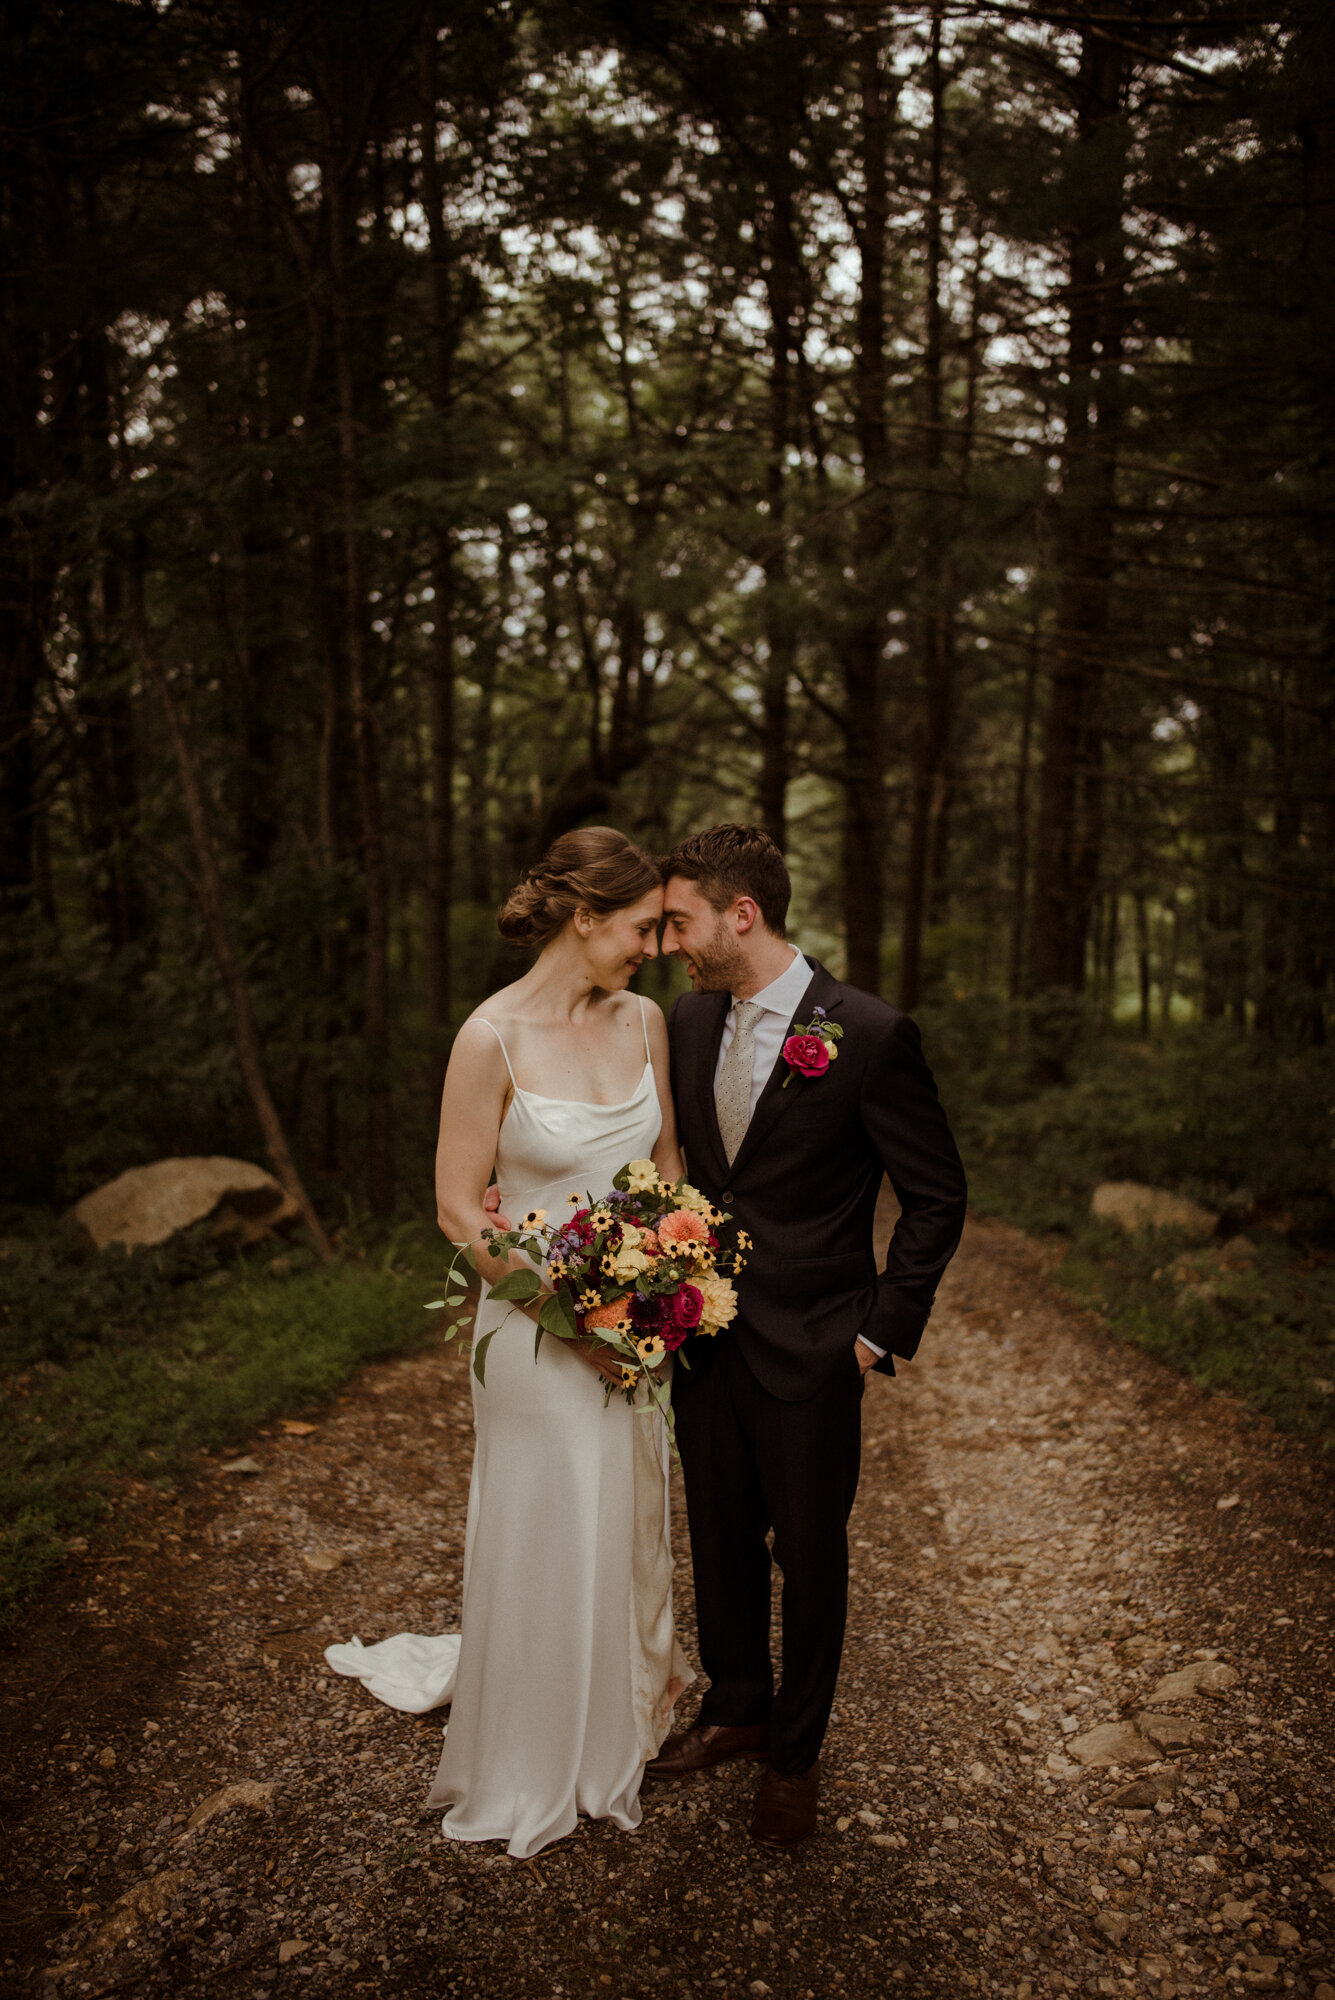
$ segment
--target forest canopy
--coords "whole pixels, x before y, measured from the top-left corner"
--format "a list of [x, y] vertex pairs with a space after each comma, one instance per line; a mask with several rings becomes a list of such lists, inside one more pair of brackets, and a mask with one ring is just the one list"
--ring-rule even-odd
[[1335, 932], [1335, 424], [1335, 15], [1324, 0], [1068, 0], [1068, 4], [509, 4], [329, 0], [32, 0], [3, 9], [0, 341], [0, 1004], [9, 1077], [0, 1167], [10, 1200], [61, 1201], [158, 1152], [256, 1150], [245, 1042], [303, 1171], [338, 1178], [387, 1210], [398, 1160], [420, 1165], [452, 1029], [514, 967], [493, 928], [500, 894], [558, 832], [609, 820], [655, 850], [722, 817], [762, 821], [786, 847], [796, 884], [794, 936], [849, 978], [908, 1008], [975, 1004], [1024, 1027], [1031, 1077], [1060, 1080], [1083, 1023], [1125, 1020], [1147, 1038], [1189, 1023], [1288, 1052], [1326, 1040]]

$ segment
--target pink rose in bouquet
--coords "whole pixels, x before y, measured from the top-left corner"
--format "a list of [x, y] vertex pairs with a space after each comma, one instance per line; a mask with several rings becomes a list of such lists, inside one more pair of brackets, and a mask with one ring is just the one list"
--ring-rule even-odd
[[702, 1292], [695, 1284], [683, 1283], [671, 1301], [671, 1318], [662, 1326], [661, 1334], [669, 1351], [675, 1352], [699, 1326], [702, 1318], [704, 1301]]
[[[750, 1244], [743, 1231], [721, 1233], [730, 1220], [685, 1180], [668, 1184], [650, 1160], [637, 1160], [620, 1169], [602, 1200], [570, 1195], [571, 1215], [563, 1224], [548, 1224], [545, 1210], [531, 1210], [518, 1228], [482, 1231], [493, 1256], [521, 1250], [533, 1269], [517, 1266], [484, 1292], [488, 1301], [508, 1301], [518, 1309], [539, 1300], [537, 1334], [595, 1342], [603, 1364], [615, 1356], [620, 1385], [630, 1403], [644, 1396], [660, 1410], [671, 1444], [673, 1429], [669, 1371], [661, 1366], [666, 1352], [678, 1353], [693, 1336], [715, 1336], [737, 1317], [737, 1297], [729, 1278], [742, 1270]], [[460, 1312], [447, 1335], [462, 1333], [468, 1322], [466, 1291], [458, 1267], [477, 1269], [472, 1244], [461, 1243], [446, 1278], [453, 1296], [433, 1303]], [[487, 1346], [508, 1322], [502, 1321], [478, 1337], [473, 1349], [473, 1374], [483, 1388]], [[610, 1397], [616, 1384], [609, 1378], [604, 1393]]]
[[791, 1035], [784, 1043], [782, 1051], [783, 1057], [789, 1068], [804, 1076], [815, 1077], [823, 1075], [829, 1067], [830, 1055], [825, 1042], [815, 1034]]

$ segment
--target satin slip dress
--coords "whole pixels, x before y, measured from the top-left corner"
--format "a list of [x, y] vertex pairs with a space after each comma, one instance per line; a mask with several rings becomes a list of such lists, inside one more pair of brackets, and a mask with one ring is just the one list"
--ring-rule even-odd
[[[496, 1329], [485, 1356], [485, 1387], [470, 1372], [476, 1441], [466, 1531], [461, 1634], [430, 1637], [406, 1633], [372, 1646], [330, 1647], [325, 1656], [335, 1670], [359, 1676], [377, 1698], [415, 1713], [451, 1700], [443, 1753], [427, 1804], [446, 1807], [443, 1832], [460, 1840], [506, 1840], [510, 1855], [527, 1858], [572, 1831], [580, 1814], [637, 1827], [642, 1771], [668, 1732], [674, 1701], [692, 1677], [673, 1626], [666, 1441], [660, 1414], [638, 1415], [618, 1392], [606, 1403], [600, 1377], [556, 1336], [545, 1336], [534, 1360], [534, 1322], [504, 1303], [481, 1302], [473, 1342]], [[496, 1168], [502, 1213], [513, 1220], [542, 1207], [554, 1221], [569, 1211], [569, 1197], [601, 1199], [621, 1165], [650, 1154], [662, 1124], [645, 1026], [645, 1068], [634, 1095], [617, 1106], [546, 1097], [518, 1087], [501, 1033], [488, 1021], [502, 1047], [514, 1092], [498, 1137]]]

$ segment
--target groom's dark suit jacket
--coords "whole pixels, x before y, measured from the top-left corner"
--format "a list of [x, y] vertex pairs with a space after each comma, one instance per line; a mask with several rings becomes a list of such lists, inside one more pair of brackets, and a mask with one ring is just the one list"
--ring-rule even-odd
[[[816, 1079], [793, 1074], [780, 1056], [731, 1167], [724, 1153], [715, 1111], [714, 1082], [718, 1051], [731, 998], [728, 993], [684, 994], [672, 1009], [669, 1026], [676, 1114], [690, 1181], [749, 1233], [754, 1242], [737, 1283], [740, 1312], [730, 1332], [761, 1386], [783, 1401], [813, 1396], [862, 1335], [887, 1354], [877, 1367], [893, 1374], [893, 1356], [911, 1358], [919, 1342], [940, 1279], [961, 1237], [967, 1195], [963, 1168], [912, 1020], [875, 996], [837, 981], [816, 961], [808, 960], [813, 978], [793, 1018], [805, 1025], [819, 1006], [844, 1029], [835, 1061]], [[874, 1212], [883, 1173], [888, 1176], [902, 1208], [883, 1271], [877, 1272], [872, 1245]]]

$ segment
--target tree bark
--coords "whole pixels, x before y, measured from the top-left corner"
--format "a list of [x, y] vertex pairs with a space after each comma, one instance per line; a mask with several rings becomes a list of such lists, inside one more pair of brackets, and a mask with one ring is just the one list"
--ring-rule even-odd
[[1097, 881], [1102, 837], [1102, 729], [1100, 703], [1109, 619], [1120, 394], [1117, 375], [1122, 343], [1124, 268], [1121, 242], [1125, 138], [1119, 127], [1125, 81], [1125, 54], [1115, 39], [1088, 31], [1083, 38], [1077, 93], [1077, 130], [1068, 161], [1068, 372], [1062, 489], [1056, 520], [1060, 570], [1052, 684], [1045, 720], [1035, 845], [1029, 981], [1035, 990], [1083, 990], [1086, 940]]
[[927, 487], [923, 556], [924, 604], [920, 625], [924, 686], [913, 754], [909, 832], [901, 926], [899, 1005], [908, 1012], [917, 1007], [922, 995], [922, 948], [929, 903], [929, 885], [944, 873], [941, 854], [949, 781], [949, 762], [955, 695], [954, 577], [949, 556], [947, 506], [940, 488], [944, 457], [944, 311], [941, 297], [944, 136], [944, 82], [941, 58], [941, 3], [934, 1], [929, 52], [929, 89], [932, 107], [926, 223], [927, 271], [923, 461]]
[[1206, 819], [1203, 844], [1204, 882], [1200, 898], [1202, 1013], [1208, 1020], [1228, 1020], [1241, 1030], [1246, 1024], [1247, 970], [1245, 884], [1246, 832], [1241, 792], [1248, 766], [1246, 724], [1221, 703], [1204, 714], [1201, 741], [1210, 782], [1205, 801]]
[[1031, 632], [1023, 686], [1019, 743], [1013, 813], [1013, 884], [1008, 973], [1008, 998], [1018, 1001], [1024, 992], [1024, 979], [1029, 858], [1029, 794], [1032, 734], [1038, 674], [1038, 633], [1036, 625]]
[[332, 130], [327, 143], [328, 271], [337, 399], [338, 453], [346, 596], [345, 624], [351, 718], [359, 807], [361, 857], [366, 901], [365, 972], [362, 1031], [367, 1063], [367, 1194], [373, 1212], [384, 1215], [393, 1204], [393, 1174], [391, 1123], [389, 1000], [389, 904], [376, 720], [369, 690], [364, 534], [360, 521], [359, 426], [352, 346], [349, 252], [356, 233], [347, 198], [356, 163], [340, 155]]
[[262, 1046], [247, 985], [234, 951], [225, 917], [221, 881], [196, 760], [169, 680], [149, 629], [142, 599], [142, 580], [133, 578], [129, 615], [133, 640], [142, 668], [158, 696], [172, 745], [188, 819], [195, 864], [194, 889], [209, 939], [228, 995], [238, 1061], [274, 1173], [299, 1208], [322, 1260], [332, 1260], [332, 1248], [298, 1171], [265, 1074]]
[[791, 99], [801, 86], [793, 73], [786, 8], [780, 11], [784, 24], [771, 39], [774, 67], [771, 119], [773, 138], [767, 171], [768, 191], [766, 289], [770, 326], [770, 361], [767, 395], [768, 430], [765, 487], [768, 539], [763, 563], [765, 659], [761, 688], [761, 765], [757, 803], [762, 824], [782, 849], [787, 845], [786, 803], [790, 769], [790, 693], [797, 661], [796, 637], [789, 581], [787, 501], [788, 455], [793, 429], [793, 344], [798, 282], [798, 255], [789, 149], [794, 107]]
[[857, 577], [851, 629], [845, 642], [843, 665], [845, 733], [844, 762], [843, 891], [848, 981], [870, 991], [879, 991], [884, 908], [883, 673], [885, 569], [892, 529], [888, 490], [889, 448], [886, 420], [885, 291], [888, 113], [880, 64], [880, 33], [872, 28], [857, 38], [864, 196], [858, 231], [860, 270], [855, 367], [855, 428], [862, 471], [857, 531]]
[[[129, 652], [124, 639], [122, 552], [103, 540], [72, 588], [80, 645], [77, 698], [81, 744], [88, 776], [89, 889], [94, 917], [114, 951], [122, 951], [146, 938], [149, 922], [148, 906], [133, 844], [138, 805], [137, 766]], [[86, 465], [101, 511], [110, 508], [115, 484], [113, 471], [110, 344], [104, 327], [93, 326], [81, 338]], [[86, 195], [90, 223], [97, 222], [91, 195]]]
[[1325, 1044], [1335, 968], [1335, 712], [1335, 374], [1330, 361], [1335, 348], [1335, 14], [1318, 0], [1306, 8], [1294, 49], [1295, 69], [1305, 86], [1298, 124], [1303, 163], [1304, 259], [1310, 341], [1309, 370], [1315, 393], [1317, 575], [1322, 598], [1320, 617], [1304, 679], [1319, 711], [1309, 755], [1315, 795], [1324, 801], [1312, 817], [1310, 836], [1314, 893], [1302, 918], [1303, 1035], [1314, 1044]]
[[[1147, 899], [1143, 893], [1137, 893], [1134, 898], [1140, 1020], [1141, 1039], [1149, 1040], [1152, 1028], [1152, 974]], [[1115, 988], [1111, 996], [1111, 1011], [1115, 1010]]]
[[[455, 586], [453, 530], [441, 520], [432, 531], [433, 624], [429, 705], [429, 789], [425, 941], [427, 1020], [434, 1044], [435, 1066], [443, 1077], [444, 1037], [448, 1030], [451, 986], [451, 923], [454, 877], [455, 660], [454, 655]], [[453, 366], [458, 333], [451, 270], [451, 249], [443, 211], [442, 179], [438, 157], [438, 64], [439, 0], [427, 0], [422, 29], [421, 193], [428, 226], [431, 297], [431, 341], [430, 396], [438, 427], [438, 450], [448, 460], [447, 432], [453, 401]]]

